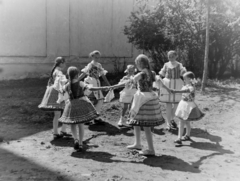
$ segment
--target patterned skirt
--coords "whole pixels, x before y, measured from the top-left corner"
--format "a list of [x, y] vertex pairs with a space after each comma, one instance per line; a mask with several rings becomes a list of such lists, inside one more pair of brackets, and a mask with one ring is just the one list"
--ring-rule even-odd
[[134, 126], [152, 127], [157, 126], [163, 124], [165, 122], [161, 112], [161, 106], [158, 99], [154, 99], [154, 100], [149, 101], [140, 108], [139, 111], [134, 119], [129, 121], [128, 124]]
[[[159, 97], [161, 102], [166, 103], [171, 103], [175, 104], [179, 103], [180, 99], [181, 101], [182, 95], [181, 93], [171, 94], [171, 93], [169, 94], [167, 90], [165, 88], [161, 88]], [[172, 79], [164, 78], [163, 81], [165, 86], [167, 86], [167, 87], [172, 89], [181, 90], [183, 85], [183, 81], [180, 79]]]
[[193, 101], [189, 102], [181, 100], [179, 104], [175, 113], [175, 115], [179, 118], [183, 120], [192, 121], [196, 121], [200, 119], [205, 115], [198, 107]]
[[96, 111], [93, 105], [87, 97], [85, 97], [83, 98], [70, 100], [66, 101], [66, 104], [62, 115], [59, 121], [65, 124], [77, 124], [89, 122], [98, 117], [99, 116]]
[[61, 111], [63, 110], [65, 105], [64, 106], [64, 102], [63, 102], [60, 104], [57, 103], [58, 97], [58, 93], [59, 95], [58, 91], [53, 88], [53, 86], [47, 86], [47, 88], [45, 92], [44, 96], [41, 103], [38, 107], [40, 109], [46, 111]]

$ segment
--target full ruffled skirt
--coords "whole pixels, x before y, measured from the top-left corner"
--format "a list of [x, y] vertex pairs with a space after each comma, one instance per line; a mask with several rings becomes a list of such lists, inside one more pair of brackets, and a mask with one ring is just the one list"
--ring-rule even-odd
[[189, 102], [181, 100], [179, 104], [175, 113], [176, 117], [179, 117], [181, 119], [191, 121], [196, 121], [200, 119], [205, 115], [198, 107], [194, 102]]
[[[166, 103], [179, 103], [182, 97], [182, 94], [180, 93], [173, 94], [169, 93], [168, 92], [165, 88], [161, 88], [160, 91], [160, 93], [159, 98], [161, 102]], [[163, 81], [164, 85], [171, 89], [180, 90], [181, 90], [183, 85], [183, 81], [180, 79], [172, 79], [164, 78]]]
[[130, 125], [135, 126], [152, 127], [157, 126], [163, 124], [164, 124], [164, 119], [161, 112], [161, 106], [158, 99], [154, 99], [149, 101], [142, 106], [141, 107], [138, 112], [134, 119], [130, 119], [128, 123]]
[[46, 111], [61, 111], [63, 110], [65, 105], [64, 102], [60, 103], [61, 104], [57, 103], [58, 97], [59, 92], [52, 87], [54, 86], [47, 86], [47, 88], [45, 92], [44, 96], [41, 103], [38, 107], [40, 109]]
[[88, 98], [84, 97], [84, 98], [70, 100], [66, 101], [66, 103], [65, 108], [61, 117], [59, 120], [61, 122], [65, 124], [77, 124], [89, 122], [94, 119], [98, 117], [100, 115], [98, 115], [96, 110], [93, 105]]

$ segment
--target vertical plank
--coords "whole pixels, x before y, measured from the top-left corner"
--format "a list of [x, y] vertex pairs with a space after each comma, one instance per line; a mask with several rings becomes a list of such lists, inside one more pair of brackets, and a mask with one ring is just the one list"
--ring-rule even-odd
[[46, 51], [46, 0], [20, 0], [22, 1], [16, 0], [2, 0], [0, 6], [0, 56], [46, 56], [47, 52]]
[[69, 28], [69, 0], [47, 0], [47, 42], [48, 56], [69, 56], [69, 37], [70, 39]]

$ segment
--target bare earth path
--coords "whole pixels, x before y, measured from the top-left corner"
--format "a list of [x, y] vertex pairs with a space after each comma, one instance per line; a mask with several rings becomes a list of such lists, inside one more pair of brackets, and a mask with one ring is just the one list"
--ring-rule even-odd
[[[85, 139], [88, 145], [86, 152], [82, 153], [73, 152], [72, 144], [73, 140], [65, 138], [57, 141], [52, 141], [51, 128], [51, 124], [52, 115], [39, 111], [37, 106], [44, 92], [46, 80], [34, 80], [0, 82], [0, 181], [72, 181], [94, 180], [99, 181], [124, 181], [128, 180], [159, 181], [230, 181], [240, 181], [240, 84], [233, 87], [208, 88], [206, 95], [197, 94], [197, 102], [207, 115], [201, 121], [192, 123], [192, 141], [186, 142], [180, 147], [175, 147], [173, 142], [176, 138], [176, 133], [169, 133], [164, 130], [164, 125], [155, 128], [154, 133], [154, 140], [157, 156], [153, 157], [140, 157], [136, 151], [130, 151], [126, 149], [127, 145], [132, 143], [133, 139], [133, 130], [127, 128], [119, 129], [116, 124], [119, 117], [120, 109], [119, 103], [116, 101], [104, 105], [103, 112], [107, 122], [105, 126], [90, 125], [85, 127]], [[146, 139], [142, 131], [142, 142], [144, 147], [146, 147]], [[163, 114], [165, 114], [163, 105]]]

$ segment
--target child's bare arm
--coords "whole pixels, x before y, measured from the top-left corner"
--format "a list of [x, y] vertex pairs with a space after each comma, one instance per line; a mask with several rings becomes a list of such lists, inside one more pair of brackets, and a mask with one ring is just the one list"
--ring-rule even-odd
[[125, 83], [120, 83], [122, 84], [118, 84], [116, 85], [110, 86], [110, 89], [115, 89], [125, 87]]
[[171, 93], [190, 93], [190, 90], [188, 89], [184, 90], [180, 90], [170, 89]]
[[109, 90], [110, 87], [106, 86], [104, 87], [89, 87], [88, 89], [91, 91], [106, 90]]
[[85, 77], [88, 75], [86, 73], [82, 73], [78, 78], [78, 81], [80, 81]]

